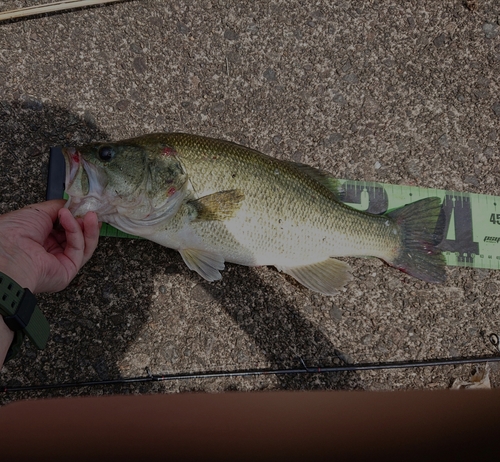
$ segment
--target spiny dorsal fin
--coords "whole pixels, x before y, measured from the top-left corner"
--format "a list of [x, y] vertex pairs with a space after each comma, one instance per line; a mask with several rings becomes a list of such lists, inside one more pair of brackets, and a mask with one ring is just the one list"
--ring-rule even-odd
[[245, 196], [240, 190], [236, 189], [232, 190], [222, 191], [188, 202], [196, 209], [196, 215], [195, 220], [220, 221], [233, 217], [236, 212], [240, 207]]
[[293, 277], [301, 284], [314, 291], [327, 295], [333, 295], [353, 277], [349, 274], [350, 267], [345, 262], [331, 258], [326, 260], [308, 265], [292, 267], [287, 267], [277, 266], [278, 270], [286, 273]]
[[342, 189], [337, 179], [333, 178], [331, 174], [327, 171], [310, 166], [306, 164], [289, 161], [283, 161], [286, 163], [305, 174], [309, 176], [321, 184], [334, 193], [337, 199], [341, 200]]

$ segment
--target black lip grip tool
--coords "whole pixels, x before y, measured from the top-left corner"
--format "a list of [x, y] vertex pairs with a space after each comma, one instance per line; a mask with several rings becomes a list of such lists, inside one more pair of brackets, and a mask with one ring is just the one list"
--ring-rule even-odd
[[50, 152], [48, 170], [48, 177], [46, 193], [46, 200], [60, 199], [64, 198], [65, 184], [65, 162], [61, 147], [51, 147]]

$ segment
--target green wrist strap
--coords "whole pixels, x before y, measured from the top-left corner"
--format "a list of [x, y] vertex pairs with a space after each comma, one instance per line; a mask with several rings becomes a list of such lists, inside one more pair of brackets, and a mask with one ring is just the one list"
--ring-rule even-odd
[[0, 315], [2, 315], [7, 326], [15, 332], [14, 340], [7, 354], [6, 361], [10, 359], [18, 354], [25, 335], [29, 338], [34, 345], [39, 349], [45, 348], [50, 332], [50, 328], [47, 320], [38, 308], [36, 299], [29, 289], [23, 288], [7, 275], [0, 273]]

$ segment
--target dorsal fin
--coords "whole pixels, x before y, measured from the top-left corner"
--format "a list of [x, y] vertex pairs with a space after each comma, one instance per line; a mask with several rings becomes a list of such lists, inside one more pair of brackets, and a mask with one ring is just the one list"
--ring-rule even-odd
[[320, 183], [328, 189], [334, 194], [339, 201], [341, 199], [342, 189], [338, 180], [333, 177], [330, 173], [324, 170], [313, 167], [306, 164], [290, 161], [283, 161], [294, 168], [299, 170], [303, 173], [309, 176], [315, 180]]

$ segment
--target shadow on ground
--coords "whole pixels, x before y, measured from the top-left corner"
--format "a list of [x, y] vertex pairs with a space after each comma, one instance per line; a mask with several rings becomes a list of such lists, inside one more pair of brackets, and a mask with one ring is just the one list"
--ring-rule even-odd
[[[309, 321], [301, 311], [301, 301], [281, 290], [275, 283], [271, 284], [264, 280], [255, 269], [237, 266], [228, 274], [224, 274], [225, 286], [206, 284], [205, 289], [237, 323], [242, 330], [254, 340], [260, 351], [264, 353], [272, 368], [295, 368], [300, 369], [304, 364], [310, 367], [329, 367], [343, 363], [343, 355], [318, 327]], [[281, 388], [289, 390], [312, 389], [344, 389], [349, 384], [349, 389], [356, 388], [355, 377], [352, 373], [331, 374], [277, 375]], [[282, 284], [294, 284], [294, 281], [287, 277]], [[308, 289], [300, 287], [299, 291]]]

